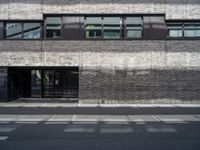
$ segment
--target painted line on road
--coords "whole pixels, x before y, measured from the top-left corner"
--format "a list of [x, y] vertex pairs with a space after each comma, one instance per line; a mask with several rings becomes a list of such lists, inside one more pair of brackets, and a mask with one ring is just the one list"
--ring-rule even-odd
[[8, 136], [0, 136], [0, 141], [4, 141], [8, 139]]

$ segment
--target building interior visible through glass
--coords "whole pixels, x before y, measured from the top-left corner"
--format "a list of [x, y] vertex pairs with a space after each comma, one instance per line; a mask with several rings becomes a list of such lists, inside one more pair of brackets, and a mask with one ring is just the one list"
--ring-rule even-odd
[[61, 29], [62, 21], [61, 17], [47, 17], [46, 20], [46, 38], [60, 38], [61, 36]]
[[102, 18], [100, 17], [86, 17], [86, 22], [85, 20], [86, 24], [86, 38], [101, 38], [102, 34]]
[[[108, 16], [87, 16], [84, 23], [85, 25], [83, 32], [85, 32], [85, 38], [92, 39], [111, 39], [132, 38], [142, 38], [143, 28], [143, 17], [139, 16], [112, 16], [114, 17]], [[63, 31], [62, 26], [66, 25], [62, 23], [64, 18], [62, 16], [58, 17], [45, 17], [45, 25], [42, 29], [42, 22], [39, 23], [35, 22], [7, 22], [6, 25], [6, 36], [5, 34], [6, 39], [39, 39], [43, 37], [49, 39], [62, 39], [62, 33]], [[177, 22], [167, 22], [167, 37], [170, 38], [200, 38], [200, 22]], [[45, 33], [44, 37], [41, 33]], [[70, 24], [66, 24], [68, 25], [70, 29]], [[72, 32], [68, 34], [73, 34]], [[41, 30], [44, 29], [44, 31]]]
[[140, 17], [127, 17], [125, 21], [126, 21], [126, 37], [129, 38], [141, 38], [142, 36], [142, 18]]
[[124, 23], [126, 30], [126, 38], [141, 38], [142, 36], [142, 18], [140, 17], [99, 17], [86, 17], [85, 23], [86, 25], [86, 38], [95, 38], [114, 39], [118, 39], [122, 37], [123, 28], [122, 30], [123, 23], [123, 19], [125, 19], [125, 25]]
[[[78, 96], [78, 68], [56, 69], [27, 69], [9, 68], [8, 73], [9, 71], [9, 79], [8, 81], [9, 91], [11, 98], [13, 97], [18, 98], [22, 97], [23, 98], [42, 98], [40, 97], [49, 98], [69, 98], [67, 97], [74, 98], [72, 97], [77, 98]], [[12, 94], [16, 93], [16, 95]]]

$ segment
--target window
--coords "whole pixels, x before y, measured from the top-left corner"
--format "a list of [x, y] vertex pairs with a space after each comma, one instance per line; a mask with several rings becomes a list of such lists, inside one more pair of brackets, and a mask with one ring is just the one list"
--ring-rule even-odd
[[140, 17], [126, 17], [125, 23], [126, 25], [126, 37], [129, 38], [141, 38], [142, 36], [142, 18]]
[[104, 17], [103, 20], [103, 37], [106, 39], [119, 39], [121, 36], [121, 17]]
[[101, 38], [102, 36], [102, 18], [100, 17], [86, 17], [85, 23], [86, 29], [86, 38]]
[[168, 23], [167, 25], [168, 37], [173, 38], [200, 38], [200, 22], [183, 22], [181, 23]]
[[6, 23], [6, 39], [37, 39], [41, 38], [41, 23]]
[[184, 36], [187, 37], [195, 37], [193, 38], [197, 37], [200, 37], [200, 23], [185, 23], [184, 26]]
[[62, 20], [61, 17], [47, 17], [46, 20], [46, 38], [61, 38], [61, 30], [62, 22], [61, 24]]
[[183, 37], [182, 24], [180, 23], [176, 24], [168, 24], [167, 27], [168, 37], [174, 38], [178, 38]]
[[91, 16], [89, 16], [85, 18], [85, 28], [86, 38], [94, 38], [111, 39], [130, 38], [141, 38], [142, 36], [143, 25], [143, 21], [142, 17], [136, 16], [138, 17], [129, 16], [131, 17], [117, 16], [104, 16], [100, 17], [100, 16], [95, 17]]
[[7, 23], [6, 26], [6, 39], [21, 39], [22, 37], [22, 23]]
[[23, 29], [24, 35], [24, 39], [37, 39], [41, 38], [41, 24], [39, 23], [24, 23]]

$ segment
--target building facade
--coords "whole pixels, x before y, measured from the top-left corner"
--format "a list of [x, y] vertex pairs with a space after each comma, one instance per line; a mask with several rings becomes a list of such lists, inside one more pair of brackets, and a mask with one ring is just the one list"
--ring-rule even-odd
[[18, 99], [28, 99], [76, 99], [81, 103], [197, 103], [200, 99], [200, 8], [200, 0], [80, 0], [0, 0], [0, 101], [8, 101]]

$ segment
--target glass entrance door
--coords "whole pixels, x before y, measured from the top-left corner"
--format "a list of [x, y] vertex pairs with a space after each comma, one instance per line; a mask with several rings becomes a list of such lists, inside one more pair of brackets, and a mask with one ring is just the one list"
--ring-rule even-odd
[[42, 71], [40, 70], [31, 70], [31, 97], [34, 98], [39, 98], [41, 97], [42, 85]]
[[44, 70], [43, 79], [44, 91], [43, 96], [46, 97], [62, 97], [63, 89], [63, 83], [61, 79], [61, 73], [62, 75], [61, 71], [57, 70]]

